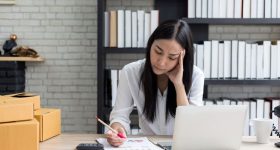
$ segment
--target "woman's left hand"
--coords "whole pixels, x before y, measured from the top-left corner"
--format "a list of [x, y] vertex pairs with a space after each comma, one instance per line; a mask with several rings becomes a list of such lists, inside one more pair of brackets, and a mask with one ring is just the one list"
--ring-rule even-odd
[[167, 75], [172, 82], [173, 82], [174, 86], [183, 84], [182, 80], [183, 76], [183, 69], [184, 71], [183, 64], [183, 59], [185, 55], [185, 50], [182, 50], [180, 54], [178, 63], [172, 70], [167, 73]]

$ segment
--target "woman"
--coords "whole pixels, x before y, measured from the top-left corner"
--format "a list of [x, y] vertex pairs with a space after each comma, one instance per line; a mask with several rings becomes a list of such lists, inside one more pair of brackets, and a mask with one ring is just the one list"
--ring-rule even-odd
[[[110, 116], [110, 123], [111, 127], [120, 133], [124, 134], [130, 130], [129, 124], [130, 124], [129, 116], [135, 104], [139, 115], [139, 126], [141, 129], [141, 133], [145, 135], [173, 135], [174, 119], [177, 106], [186, 105], [202, 105], [202, 101], [204, 81], [204, 75], [202, 71], [194, 65], [194, 53], [192, 36], [189, 26], [182, 20], [176, 21], [167, 21], [160, 24], [150, 37], [147, 44], [146, 53], [146, 59], [136, 61], [126, 65], [121, 72], [118, 89], [116, 102]], [[126, 140], [119, 137], [114, 133], [107, 131], [107, 141], [114, 146], [119, 146]]]

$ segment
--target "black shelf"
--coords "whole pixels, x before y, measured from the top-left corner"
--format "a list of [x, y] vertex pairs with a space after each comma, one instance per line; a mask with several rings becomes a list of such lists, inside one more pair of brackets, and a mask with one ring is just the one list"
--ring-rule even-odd
[[122, 48], [110, 47], [106, 47], [103, 49], [105, 53], [127, 53], [127, 54], [131, 53], [135, 54], [133, 53], [145, 53], [146, 51], [146, 49], [144, 48]]
[[245, 18], [247, 19], [239, 18], [183, 18], [184, 20], [190, 24], [206, 24], [211, 25], [209, 24], [216, 25], [275, 25], [273, 24], [278, 25], [280, 24], [280, 19], [278, 18], [258, 18], [259, 19], [253, 18]]
[[274, 79], [251, 79], [253, 80], [249, 79], [242, 80], [234, 79], [205, 79], [205, 85], [280, 85], [280, 80]]

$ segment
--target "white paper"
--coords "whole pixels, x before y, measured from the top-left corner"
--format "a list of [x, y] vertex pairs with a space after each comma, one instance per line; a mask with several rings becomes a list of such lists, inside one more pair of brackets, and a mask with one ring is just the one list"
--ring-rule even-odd
[[124, 143], [124, 144], [118, 147], [114, 147], [112, 146], [108, 143], [106, 138], [99, 138], [97, 139], [98, 143], [99, 143], [103, 144], [104, 148], [104, 150], [116, 150], [114, 149], [123, 150], [162, 150], [162, 149], [154, 144], [150, 141], [149, 141], [147, 137], [140, 137], [136, 138], [127, 138], [127, 139]]

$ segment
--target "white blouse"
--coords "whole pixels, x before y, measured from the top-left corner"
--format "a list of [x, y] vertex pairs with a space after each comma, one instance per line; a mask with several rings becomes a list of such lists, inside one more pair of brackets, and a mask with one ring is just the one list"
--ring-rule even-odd
[[[166, 120], [165, 113], [166, 107], [167, 88], [162, 95], [158, 88], [157, 97], [157, 108], [156, 117], [153, 123], [148, 121], [143, 113], [143, 110], [145, 101], [143, 89], [140, 85], [140, 77], [144, 68], [145, 58], [131, 63], [124, 66], [122, 70], [120, 75], [118, 88], [117, 93], [116, 101], [113, 109], [110, 115], [110, 123], [119, 122], [124, 126], [126, 131], [130, 131], [130, 121], [129, 116], [132, 111], [134, 106], [136, 106], [139, 116], [139, 121], [140, 133], [146, 135], [172, 135], [174, 126], [174, 118], [169, 114], [167, 122]], [[194, 105], [201, 106], [203, 103], [202, 99], [203, 95], [204, 81], [204, 75], [202, 71], [198, 67], [194, 66], [193, 70], [192, 83], [190, 90], [188, 94], [189, 104]]]

